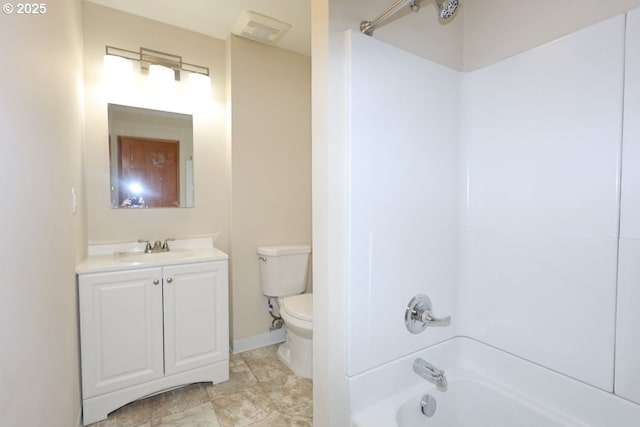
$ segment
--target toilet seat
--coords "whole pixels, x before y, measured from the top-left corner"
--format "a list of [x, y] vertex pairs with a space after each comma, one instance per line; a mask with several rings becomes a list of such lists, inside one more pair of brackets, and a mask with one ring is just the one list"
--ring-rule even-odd
[[312, 294], [302, 294], [279, 299], [280, 309], [280, 314], [284, 322], [285, 328], [289, 334], [294, 333], [305, 339], [312, 339], [312, 331], [313, 327], [312, 318], [312, 313], [313, 303]]
[[313, 314], [313, 299], [311, 293], [310, 293], [282, 298], [281, 303], [281, 309], [290, 316], [303, 321], [312, 322]]

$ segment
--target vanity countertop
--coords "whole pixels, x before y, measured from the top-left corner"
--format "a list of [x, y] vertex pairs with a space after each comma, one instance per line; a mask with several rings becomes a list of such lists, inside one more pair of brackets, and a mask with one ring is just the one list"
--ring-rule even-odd
[[94, 247], [89, 247], [89, 254], [76, 268], [76, 274], [83, 274], [143, 268], [195, 263], [200, 262], [228, 260], [228, 255], [211, 245], [192, 245], [186, 244], [175, 244], [176, 248], [166, 252], [146, 253], [138, 248], [130, 251], [131, 246], [113, 245], [102, 245], [98, 250]]

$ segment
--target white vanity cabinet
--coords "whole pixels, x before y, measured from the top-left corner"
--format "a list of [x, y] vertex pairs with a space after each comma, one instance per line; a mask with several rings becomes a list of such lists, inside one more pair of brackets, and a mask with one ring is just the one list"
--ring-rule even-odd
[[195, 382], [223, 382], [229, 379], [228, 314], [228, 273], [226, 260], [182, 263], [106, 271], [78, 273], [83, 400], [83, 420], [85, 425], [107, 418], [108, 413], [136, 399], [174, 387]]
[[218, 263], [206, 263], [165, 267], [163, 278], [164, 350], [165, 374], [175, 374], [215, 363], [229, 358], [228, 334], [228, 324], [227, 271], [225, 262], [224, 267]]
[[79, 291], [83, 398], [85, 399], [156, 379], [164, 376], [163, 301], [162, 268], [145, 269], [79, 275]]

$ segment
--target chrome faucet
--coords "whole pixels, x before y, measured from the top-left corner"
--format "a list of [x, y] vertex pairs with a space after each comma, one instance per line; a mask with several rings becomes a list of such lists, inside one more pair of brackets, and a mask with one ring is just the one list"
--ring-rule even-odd
[[420, 358], [416, 358], [413, 364], [413, 370], [419, 375], [428, 381], [436, 385], [438, 389], [442, 391], [446, 390], [447, 386], [447, 381], [444, 370], [441, 370], [432, 365]]
[[144, 251], [146, 253], [166, 252], [170, 251], [169, 244], [168, 246], [168, 241], [174, 241], [176, 238], [168, 238], [163, 241], [158, 240], [153, 243], [153, 247], [149, 241], [144, 239], [139, 239], [137, 243], [146, 243]]
[[144, 251], [145, 253], [149, 253], [153, 252], [153, 249], [150, 243], [150, 241], [144, 239], [140, 239], [139, 238], [138, 243], [146, 243]]
[[436, 317], [432, 312], [432, 304], [430, 298], [422, 293], [413, 297], [410, 301], [405, 311], [405, 323], [407, 328], [411, 333], [416, 334], [422, 332], [429, 326], [448, 326], [451, 322], [451, 316], [448, 316], [441, 318]]
[[168, 246], [168, 241], [175, 241], [175, 238], [173, 237], [169, 238], [166, 238], [162, 244], [161, 248], [163, 252], [164, 251], [170, 251], [169, 244]]

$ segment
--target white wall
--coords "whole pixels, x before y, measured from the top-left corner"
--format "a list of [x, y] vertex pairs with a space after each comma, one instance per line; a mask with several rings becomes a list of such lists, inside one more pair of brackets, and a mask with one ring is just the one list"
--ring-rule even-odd
[[[265, 45], [232, 35], [228, 41], [229, 67], [231, 135], [231, 223], [230, 267], [233, 284], [232, 295], [232, 334], [236, 348], [247, 344], [237, 341], [268, 334], [272, 319], [268, 313], [266, 300], [260, 287], [257, 247], [269, 245], [311, 243], [311, 64], [308, 56]], [[273, 338], [265, 337], [266, 341], [283, 336], [277, 333]]]
[[[82, 121], [82, 41], [81, 8], [79, 0], [49, 3], [46, 13], [36, 16], [1, 13], [0, 18], [0, 35], [2, 39], [3, 66], [0, 70], [0, 156], [3, 160], [0, 217], [3, 227], [3, 243], [0, 247], [0, 264], [3, 274], [0, 297], [0, 426], [28, 427], [42, 425], [77, 426], [80, 414], [80, 390], [75, 270], [86, 249], [86, 223], [85, 200], [82, 179], [83, 134]], [[71, 188], [77, 191], [79, 207], [76, 214], [72, 215]]]
[[624, 107], [624, 130], [622, 176], [622, 191], [621, 204], [618, 287], [618, 298], [615, 371], [615, 393], [634, 401], [640, 403], [640, 337], [640, 264], [640, 110], [640, 50], [636, 48], [640, 43], [640, 8], [627, 15], [626, 61]]
[[[312, 0], [313, 137], [313, 253], [314, 311], [314, 424], [319, 425], [346, 425], [349, 419], [346, 370], [346, 307], [347, 289], [346, 280], [347, 220], [347, 167], [345, 59], [345, 31], [358, 29], [362, 19], [371, 19], [389, 4], [385, 0], [346, 2], [339, 0]], [[433, 7], [429, 7], [415, 16], [411, 28], [421, 30], [429, 28], [430, 38], [437, 39], [439, 43], [427, 43], [424, 37], [406, 37], [402, 34], [400, 22], [391, 23], [379, 30], [374, 38], [405, 46], [412, 45], [435, 62], [458, 68], [461, 63], [461, 24], [445, 27], [438, 25]]]
[[547, 367], [607, 390], [612, 391], [615, 311], [618, 205], [624, 54], [624, 16], [619, 16], [536, 49], [521, 54], [466, 75], [465, 103], [470, 113], [465, 121], [468, 184], [464, 239], [463, 277], [459, 293], [462, 333]]
[[[624, 16], [618, 16], [548, 44], [462, 76], [462, 99], [457, 112], [463, 122], [458, 142], [464, 155], [452, 160], [459, 175], [457, 192], [463, 203], [453, 215], [461, 220], [461, 272], [457, 293], [458, 307], [452, 309], [457, 334], [472, 336], [511, 353], [603, 389], [613, 392], [617, 262], [624, 62]], [[348, 338], [338, 334], [327, 343], [345, 343], [346, 366], [340, 364], [340, 355], [330, 356], [327, 362], [316, 363], [315, 372], [326, 372], [327, 366], [341, 367], [346, 376], [363, 372], [416, 349], [398, 337], [401, 327], [391, 313], [401, 303], [402, 283], [390, 291], [379, 283], [420, 277], [414, 270], [398, 268], [386, 278], [387, 259], [400, 265], [405, 260], [392, 253], [377, 252], [379, 235], [371, 231], [375, 226], [398, 236], [420, 197], [399, 203], [400, 195], [394, 193], [386, 205], [375, 190], [404, 191], [389, 171], [403, 164], [411, 177], [411, 161], [401, 157], [405, 144], [388, 151], [383, 162], [378, 146], [391, 140], [408, 141], [434, 132], [433, 127], [404, 132], [411, 120], [412, 108], [402, 110], [407, 117], [380, 124], [392, 108], [410, 104], [393, 80], [384, 79], [386, 71], [402, 80], [403, 73], [426, 74], [420, 66], [400, 60], [407, 54], [385, 46], [378, 56], [372, 40], [353, 33], [345, 44], [330, 21], [329, 45], [328, 97], [321, 100], [349, 118], [346, 124], [330, 112], [313, 116], [330, 122], [327, 134], [313, 134], [330, 141], [316, 151], [321, 158], [313, 160], [325, 169], [315, 176], [325, 181], [315, 185], [327, 199], [328, 211], [313, 207], [323, 215], [320, 225], [337, 224], [337, 235], [320, 240], [315, 257], [328, 262], [321, 274], [338, 278], [323, 297], [344, 295], [346, 306], [332, 301], [316, 307], [316, 312], [325, 309], [348, 325]], [[629, 373], [635, 375], [634, 357], [639, 342], [631, 326], [637, 323], [633, 289], [638, 275], [633, 252], [624, 250], [624, 209], [620, 265], [629, 262], [620, 290], [627, 289], [626, 315], [631, 321], [618, 318], [619, 331], [627, 331], [618, 340], [618, 360], [624, 360]], [[317, 403], [328, 405], [348, 393], [337, 373], [315, 390]], [[328, 248], [331, 241], [348, 248], [347, 266], [318, 251]], [[625, 113], [625, 134], [635, 134], [635, 123], [633, 110]], [[632, 377], [616, 383], [616, 392], [627, 387], [628, 396], [635, 395]], [[344, 45], [351, 49], [349, 74], [338, 54]], [[416, 92], [428, 103], [435, 89], [417, 88]], [[625, 182], [637, 181], [633, 167], [625, 167]], [[635, 217], [635, 198], [628, 201], [628, 218]], [[627, 98], [632, 98], [636, 87], [627, 81]], [[625, 152], [635, 153], [635, 143], [625, 142]], [[345, 146], [340, 145], [340, 131], [348, 137]], [[347, 82], [334, 82], [342, 74], [349, 76]], [[629, 234], [629, 248], [638, 237]], [[422, 336], [423, 347], [434, 343]], [[341, 86], [348, 101], [339, 99]], [[332, 169], [339, 178], [329, 180]], [[633, 183], [627, 191], [637, 193]], [[423, 223], [414, 228], [419, 235]], [[324, 351], [316, 346], [316, 356]], [[323, 325], [336, 325], [329, 319]]]
[[[485, 173], [484, 190], [505, 190], [516, 199], [506, 199], [496, 192], [487, 199], [489, 206], [478, 205], [477, 188], [462, 189], [461, 218], [466, 218], [466, 196], [476, 196], [473, 217], [476, 226], [473, 233], [463, 233], [463, 245], [474, 234], [474, 254], [482, 247], [503, 259], [484, 268], [477, 262], [473, 267], [492, 288], [506, 293], [485, 293], [464, 281], [459, 296], [469, 291], [461, 306], [474, 305], [463, 334], [474, 331], [501, 342], [510, 343], [510, 349], [544, 362], [610, 389], [613, 370], [612, 304], [615, 293], [615, 211], [617, 160], [613, 141], [599, 145], [595, 139], [604, 129], [591, 129], [590, 122], [568, 117], [574, 125], [574, 131], [560, 122], [572, 111], [557, 109], [556, 104], [594, 113], [599, 108], [589, 102], [574, 107], [550, 89], [557, 88], [560, 94], [576, 94], [582, 99], [593, 94], [604, 95], [605, 105], [611, 105], [611, 97], [619, 97], [622, 89], [618, 81], [599, 82], [597, 78], [585, 85], [586, 67], [577, 70], [572, 66], [574, 51], [561, 50], [564, 58], [549, 58], [565, 72], [554, 75], [553, 68], [531, 62], [549, 80], [544, 88], [522, 62], [518, 67], [524, 74], [509, 77], [506, 83], [519, 94], [526, 94], [523, 86], [532, 85], [537, 99], [546, 99], [556, 116], [537, 110], [538, 116], [517, 115], [524, 98], [515, 98], [514, 103], [497, 111], [500, 116], [513, 118], [524, 127], [519, 130], [507, 121], [499, 122], [489, 117], [487, 123], [499, 140], [492, 143], [478, 120], [474, 129], [485, 133], [486, 149], [505, 148], [509, 163], [498, 162], [502, 153], [481, 150], [476, 144], [476, 158], [459, 158], [460, 184], [464, 184], [475, 173]], [[347, 141], [344, 30], [357, 30], [359, 21], [376, 15], [388, 2], [348, 2], [314, 0], [313, 5], [314, 88], [313, 99], [314, 134], [313, 138], [314, 190], [314, 278], [318, 290], [314, 294], [314, 418], [317, 425], [342, 425], [348, 417], [348, 388], [345, 381], [347, 351], [342, 326], [348, 322], [346, 301], [349, 290], [345, 261], [349, 228], [347, 206], [348, 162]], [[463, 7], [464, 41], [456, 46], [455, 37], [441, 38], [419, 28], [393, 34], [393, 45], [412, 51], [417, 40], [423, 43], [454, 42], [447, 51], [452, 57], [422, 55], [456, 69], [455, 48], [463, 49], [462, 68], [472, 71], [551, 41], [638, 5], [638, 0], [624, 0], [583, 2], [489, 0], [480, 2], [466, 1]], [[561, 339], [562, 334], [575, 332], [581, 360], [590, 360], [591, 350], [605, 367], [600, 374], [585, 373], [584, 365], [568, 366], [577, 352], [562, 345], [557, 360], [549, 353], [557, 349], [542, 346]], [[492, 115], [493, 94], [477, 84], [490, 78], [479, 78], [473, 87], [488, 97], [482, 102], [476, 97], [476, 109], [463, 105], [460, 114], [466, 122], [477, 112], [483, 117]], [[593, 41], [596, 54], [617, 62], [611, 66], [620, 70], [620, 32], [613, 47], [605, 47], [610, 38]], [[586, 135], [584, 151], [577, 143], [553, 145], [560, 137], [545, 131], [546, 123], [539, 118], [547, 118], [569, 138]], [[523, 334], [510, 327], [511, 317], [496, 320], [489, 309], [515, 313], [505, 295], [515, 296], [515, 306], [524, 311], [513, 319], [525, 327]], [[541, 326], [529, 323], [539, 300], [541, 315], [552, 314], [554, 319], [543, 321], [550, 335], [539, 335]], [[375, 33], [374, 38], [388, 37], [383, 32], [412, 27], [404, 24], [413, 16], [404, 16]], [[596, 306], [596, 325], [577, 322], [576, 313], [592, 319], [596, 299], [588, 294], [592, 290], [605, 299]], [[563, 235], [546, 223], [555, 211], [569, 228]], [[610, 117], [621, 109], [618, 103], [595, 121], [608, 120], [605, 131], [615, 140]], [[538, 218], [527, 212], [528, 202], [549, 202]], [[524, 137], [524, 145], [499, 137], [503, 127]], [[559, 189], [542, 173], [540, 186], [536, 166], [545, 168], [561, 182]], [[594, 183], [588, 162], [593, 162], [594, 173], [604, 178], [594, 186], [593, 199], [587, 183]], [[519, 297], [509, 286], [515, 279], [530, 299]], [[496, 228], [497, 220], [506, 216], [513, 233]], [[568, 264], [544, 255], [546, 250], [568, 257]], [[505, 99], [507, 93], [495, 79], [490, 87]], [[513, 260], [525, 268], [518, 277], [507, 262]], [[510, 174], [502, 180], [489, 172], [490, 166]], [[500, 237], [512, 252], [488, 244]], [[563, 191], [579, 191], [568, 195], [578, 206], [566, 206]], [[583, 184], [571, 174], [574, 163], [578, 165], [579, 177], [588, 180]], [[577, 55], [591, 65], [592, 60], [581, 46]], [[592, 262], [601, 267], [598, 277], [590, 276]], [[618, 356], [622, 345], [637, 345], [635, 334], [624, 344], [618, 343]], [[611, 77], [610, 65], [598, 63], [597, 67]], [[586, 348], [592, 330], [596, 335], [595, 346]], [[464, 127], [461, 150], [465, 150], [468, 127]], [[596, 206], [583, 217], [579, 210]], [[578, 72], [575, 85], [568, 72]], [[629, 306], [627, 313], [634, 317], [637, 309]], [[574, 299], [585, 295], [586, 306]], [[628, 269], [633, 283], [638, 273]], [[565, 89], [553, 80], [571, 84]], [[542, 280], [539, 292], [532, 282]], [[467, 161], [476, 165], [466, 173]], [[517, 184], [528, 186], [515, 193]], [[527, 237], [530, 245], [518, 247]], [[625, 140], [625, 154], [632, 149]], [[518, 219], [528, 219], [528, 224], [520, 224]], [[531, 336], [539, 336], [541, 341], [531, 341]], [[493, 322], [484, 321], [488, 312]], [[471, 296], [480, 296], [479, 305]], [[603, 258], [596, 255], [604, 247]], [[466, 250], [461, 260], [469, 260]], [[530, 163], [523, 153], [532, 155]], [[631, 356], [627, 367], [633, 369]], [[504, 205], [507, 215], [499, 212]]]
[[405, 326], [404, 315], [407, 304], [414, 295], [425, 294], [431, 298], [436, 316], [452, 315], [456, 322], [454, 294], [457, 277], [457, 171], [460, 77], [458, 72], [402, 51], [359, 33], [349, 32], [347, 36], [347, 52], [348, 184], [348, 299], [347, 374], [351, 376], [455, 335], [453, 326], [429, 328], [421, 334], [411, 334]]
[[315, 426], [348, 425], [349, 417], [345, 371], [346, 341], [345, 324], [346, 320], [345, 257], [346, 250], [345, 201], [345, 166], [346, 148], [345, 138], [344, 35], [341, 29], [342, 21], [338, 24], [329, 7], [329, 0], [312, 0], [312, 208], [314, 307], [313, 356], [314, 360], [313, 369], [314, 422]]

